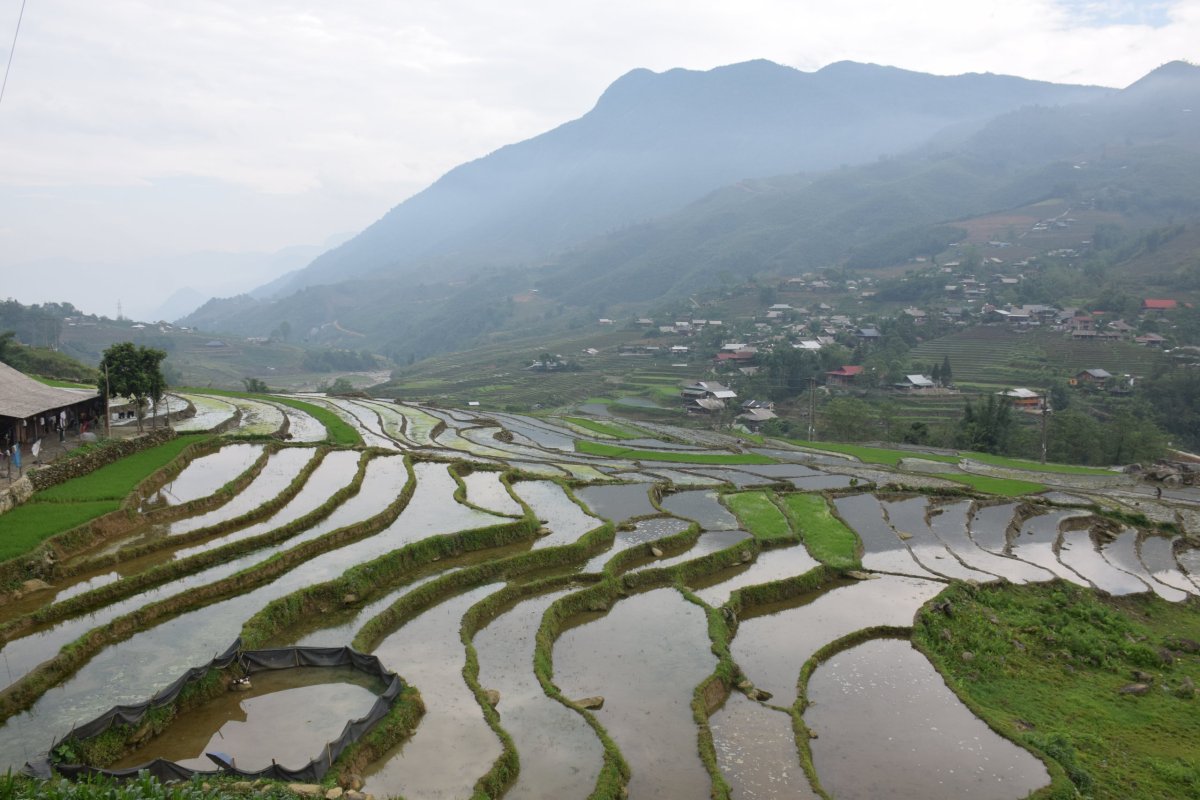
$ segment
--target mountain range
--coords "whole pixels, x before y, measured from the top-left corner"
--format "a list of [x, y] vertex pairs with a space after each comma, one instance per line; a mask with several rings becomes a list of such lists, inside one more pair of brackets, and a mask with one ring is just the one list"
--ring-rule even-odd
[[1175, 61], [1123, 90], [1052, 84], [990, 74], [943, 77], [845, 61], [809, 74], [761, 60], [702, 72], [634, 70], [613, 83], [584, 117], [456, 168], [352, 239], [248, 296], [211, 301], [183, 321], [207, 329], [261, 336], [284, 320], [316, 341], [416, 356], [457, 347], [523, 318], [510, 298], [536, 287], [549, 316], [610, 303], [646, 303], [713, 283], [723, 274], [779, 273], [848, 263], [870, 268], [904, 255], [904, 248], [950, 236], [942, 223], [1066, 193], [1106, 197], [1143, 216], [1196, 214], [1200, 163], [1200, 68]]

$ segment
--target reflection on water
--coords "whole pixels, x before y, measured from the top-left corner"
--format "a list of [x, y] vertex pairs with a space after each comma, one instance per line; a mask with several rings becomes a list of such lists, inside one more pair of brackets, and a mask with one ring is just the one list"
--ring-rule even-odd
[[661, 513], [650, 502], [648, 493], [653, 485], [644, 483], [590, 486], [576, 490], [577, 497], [597, 516], [617, 524], [632, 518], [653, 515]]
[[754, 610], [753, 615], [741, 621], [731, 647], [733, 658], [755, 685], [772, 693], [774, 704], [787, 705], [795, 700], [797, 682], [802, 664], [822, 647], [857, 630], [877, 625], [910, 626], [917, 610], [946, 586], [941, 583], [903, 576], [883, 576], [875, 580], [833, 583], [829, 588], [806, 594], [783, 603]]
[[256, 673], [251, 679], [252, 689], [245, 692], [228, 692], [175, 718], [166, 732], [111, 766], [115, 769], [132, 768], [161, 757], [195, 770], [214, 770], [215, 765], [204, 753], [222, 752], [234, 757], [234, 765], [249, 772], [269, 767], [273, 760], [288, 768], [299, 769], [318, 755], [326, 743], [338, 738], [347, 722], [362, 717], [369, 711], [383, 687], [377, 679], [350, 667], [304, 667]]
[[167, 504], [178, 505], [211, 495], [231, 480], [248, 469], [262, 453], [263, 446], [256, 444], [234, 444], [225, 446], [216, 452], [194, 459], [171, 481], [158, 490], [153, 497], [147, 500], [147, 505]]
[[1029, 753], [993, 732], [956, 698], [930, 663], [905, 640], [882, 639], [866, 642], [831, 658], [816, 670], [808, 683], [808, 696], [812, 704], [805, 712], [805, 723], [819, 736], [811, 742], [814, 766], [822, 786], [837, 798], [980, 798], [984, 800], [1010, 800], [1023, 797], [1050, 782], [1046, 767]]
[[748, 586], [771, 582], [803, 574], [820, 565], [801, 544], [788, 547], [761, 552], [753, 562], [695, 580], [692, 585], [694, 593], [713, 607], [724, 605], [735, 590]]
[[597, 695], [605, 697], [604, 707], [594, 713], [613, 738], [632, 770], [628, 793], [631, 798], [701, 798], [709, 796], [712, 784], [696, 750], [697, 731], [690, 706], [694, 687], [714, 670], [715, 657], [711, 654], [705, 614], [700, 607], [688, 602], [672, 589], [660, 589], [621, 600], [605, 615], [588, 614], [579, 618], [586, 623], [566, 630], [554, 645], [554, 681], [566, 696], [575, 699]]
[[719, 495], [716, 491], [695, 490], [666, 495], [659, 502], [665, 510], [674, 515], [697, 522], [704, 530], [734, 530], [741, 527], [735, 517], [718, 500]]
[[504, 797], [532, 800], [543, 798], [586, 798], [592, 791], [602, 763], [603, 748], [595, 733], [579, 714], [546, 696], [533, 671], [534, 638], [546, 607], [571, 590], [564, 590], [521, 601], [494, 620], [475, 635], [473, 642], [478, 654], [480, 686], [499, 691], [501, 724], [512, 737], [520, 759], [520, 774]]
[[785, 712], [769, 708], [749, 699], [739, 692], [734, 692], [709, 721], [720, 771], [730, 785], [732, 797], [738, 800], [773, 800], [784, 797], [802, 799], [817, 798], [800, 764], [791, 717]]
[[584, 565], [582, 572], [600, 572], [606, 563], [618, 553], [640, 545], [648, 544], [668, 536], [680, 533], [689, 527], [689, 522], [669, 517], [659, 517], [638, 521], [633, 530], [620, 530], [615, 533], [613, 544], [608, 550], [599, 554]]
[[1148, 585], [1133, 575], [1115, 567], [1103, 557], [1093, 541], [1089, 530], [1066, 531], [1062, 534], [1059, 556], [1061, 561], [1076, 572], [1085, 576], [1096, 588], [1113, 595], [1120, 595], [1145, 592], [1149, 590]]

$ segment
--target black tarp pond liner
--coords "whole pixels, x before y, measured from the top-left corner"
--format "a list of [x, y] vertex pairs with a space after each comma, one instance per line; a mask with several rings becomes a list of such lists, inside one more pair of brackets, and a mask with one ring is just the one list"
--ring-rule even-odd
[[[103, 775], [118, 778], [133, 778], [144, 770], [161, 781], [188, 780], [194, 775], [234, 775], [250, 779], [264, 778], [283, 781], [312, 783], [319, 782], [346, 748], [366, 735], [389, 711], [405, 686], [400, 677], [385, 668], [376, 656], [360, 653], [349, 647], [296, 647], [242, 651], [240, 638], [228, 650], [205, 665], [191, 669], [146, 702], [135, 705], [115, 706], [94, 719], [73, 729], [71, 733], [53, 743], [49, 752], [26, 764], [22, 772], [32, 777], [50, 780], [55, 772], [73, 780], [86, 775]], [[86, 765], [54, 763], [50, 754], [64, 741], [88, 739], [104, 732], [114, 725], [138, 726], [149, 711], [174, 703], [188, 685], [205, 677], [211, 669], [225, 670], [236, 664], [246, 676], [265, 671], [305, 667], [328, 667], [349, 666], [382, 680], [387, 685], [365, 716], [348, 722], [337, 739], [328, 743], [316, 757], [300, 769], [290, 769], [275, 763], [261, 770], [249, 771], [228, 767], [208, 771], [194, 770], [164, 759], [158, 759], [134, 768], [107, 770]]]

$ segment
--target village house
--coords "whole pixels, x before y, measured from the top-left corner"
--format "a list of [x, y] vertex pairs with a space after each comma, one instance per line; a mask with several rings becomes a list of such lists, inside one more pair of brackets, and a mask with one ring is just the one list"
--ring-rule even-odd
[[1042, 408], [1042, 396], [1036, 392], [1027, 388], [1022, 387], [1019, 387], [996, 393], [998, 395], [1009, 399], [1013, 407], [1019, 410], [1037, 412]]
[[848, 386], [855, 382], [858, 376], [863, 373], [864, 367], [860, 365], [843, 365], [839, 369], [825, 372], [827, 386]]
[[1077, 373], [1071, 380], [1071, 385], [1091, 385], [1099, 387], [1103, 387], [1113, 376], [1107, 371], [1101, 368], [1093, 368], [1083, 370]]
[[683, 399], [685, 408], [689, 411], [708, 412], [719, 411], [725, 408], [726, 400], [736, 399], [736, 393], [728, 387], [714, 381], [697, 381], [683, 387], [680, 394]]
[[67, 426], [103, 418], [103, 406], [96, 391], [80, 391], [49, 387], [0, 361], [0, 449], [10, 449], [14, 443], [20, 443], [25, 451], [35, 442], [50, 434], [54, 434], [65, 420]]
[[894, 384], [896, 389], [907, 392], [926, 392], [935, 389], [936, 385], [932, 379], [928, 376], [919, 374], [911, 374], [905, 376], [903, 380]]
[[1143, 311], [1158, 312], [1173, 310], [1178, 307], [1178, 303], [1175, 299], [1147, 298], [1142, 301], [1142, 307]]

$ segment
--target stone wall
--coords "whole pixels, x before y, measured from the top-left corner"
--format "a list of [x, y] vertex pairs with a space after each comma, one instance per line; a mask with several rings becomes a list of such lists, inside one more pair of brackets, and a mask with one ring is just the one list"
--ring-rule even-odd
[[167, 442], [177, 435], [173, 429], [161, 428], [132, 439], [109, 440], [84, 453], [61, 458], [50, 464], [29, 472], [5, 490], [0, 491], [0, 514], [12, 508], [25, 502], [35, 492], [90, 473], [129, 455]]

